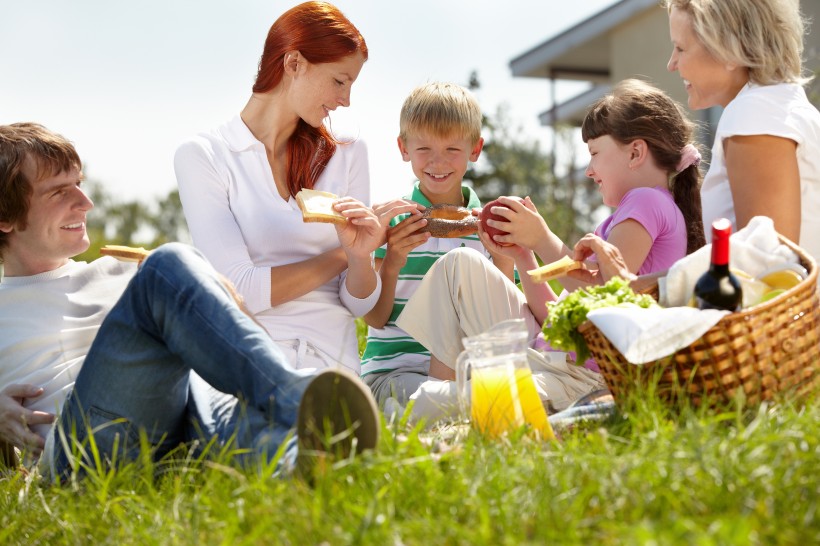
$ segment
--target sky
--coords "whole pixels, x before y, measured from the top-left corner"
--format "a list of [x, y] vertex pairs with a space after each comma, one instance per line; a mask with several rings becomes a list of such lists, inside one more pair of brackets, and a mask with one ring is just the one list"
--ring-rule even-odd
[[[243, 108], [249, 98], [266, 33], [275, 19], [298, 1], [262, 0], [143, 0], [139, 2], [111, 0], [0, 0], [0, 124], [34, 120], [72, 140], [84, 163], [86, 178], [102, 181], [116, 199], [152, 201], [176, 188], [172, 157], [178, 145], [191, 136], [227, 122]], [[334, 129], [365, 139], [369, 150], [373, 202], [407, 194], [414, 179], [409, 164], [402, 162], [396, 143], [399, 112], [405, 96], [417, 85], [437, 80], [466, 84], [472, 71], [477, 71], [482, 87], [476, 94], [485, 114], [493, 116], [500, 105], [507, 105], [511, 122], [529, 139], [538, 140], [549, 151], [550, 130], [539, 125], [538, 115], [551, 106], [547, 79], [513, 78], [508, 64], [514, 58], [608, 6], [617, 0], [415, 0], [407, 3], [388, 0], [339, 0], [334, 2], [358, 28], [367, 42], [370, 56], [352, 90], [351, 107], [336, 109], [331, 118]], [[568, 83], [557, 88], [566, 99], [579, 89]]]

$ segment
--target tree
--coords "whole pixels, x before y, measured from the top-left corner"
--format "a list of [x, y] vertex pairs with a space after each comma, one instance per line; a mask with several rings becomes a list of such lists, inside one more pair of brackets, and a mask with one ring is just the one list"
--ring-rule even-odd
[[178, 190], [173, 190], [165, 197], [150, 205], [138, 200], [123, 202], [116, 201], [105, 189], [103, 184], [95, 180], [87, 180], [84, 185], [89, 197], [95, 202], [95, 207], [88, 213], [87, 228], [91, 243], [89, 249], [77, 257], [78, 260], [92, 261], [100, 256], [99, 249], [103, 246], [110, 244], [152, 248], [169, 241], [190, 242], [187, 226], [182, 210]]
[[[485, 202], [502, 195], [530, 196], [552, 231], [570, 245], [594, 227], [592, 219], [595, 212], [602, 205], [593, 182], [578, 173], [575, 167], [577, 155], [574, 140], [574, 128], [562, 127], [554, 136], [564, 145], [560, 148], [566, 151], [561, 161], [567, 165], [565, 178], [558, 178], [553, 175], [551, 167], [555, 158], [542, 150], [539, 141], [525, 137], [521, 125], [514, 125], [509, 115], [509, 104], [500, 105], [492, 118], [484, 116], [483, 121], [485, 145], [479, 162], [470, 167], [465, 176], [472, 184], [479, 197]], [[474, 71], [470, 76], [469, 87], [474, 90], [480, 87], [477, 75]]]

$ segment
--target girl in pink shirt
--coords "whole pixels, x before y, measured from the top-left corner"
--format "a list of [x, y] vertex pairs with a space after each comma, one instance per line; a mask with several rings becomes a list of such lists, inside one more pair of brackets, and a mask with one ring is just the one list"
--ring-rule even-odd
[[[701, 216], [699, 152], [693, 143], [694, 125], [685, 115], [682, 107], [662, 91], [642, 81], [633, 79], [621, 82], [611, 92], [591, 106], [582, 125], [582, 137], [588, 146], [591, 157], [585, 174], [597, 184], [605, 205], [616, 209], [594, 232], [619, 249], [630, 272], [643, 274], [666, 270], [676, 261], [703, 245], [705, 241]], [[505, 220], [489, 220], [488, 225], [508, 233], [491, 237], [483, 231], [479, 234], [487, 247], [512, 257], [519, 272], [537, 268], [536, 254], [545, 264], [573, 254], [573, 250], [554, 234], [529, 199], [502, 197], [501, 202], [508, 207], [494, 206], [492, 212]], [[538, 323], [543, 324], [547, 317], [546, 302], [558, 298], [547, 283], [533, 283], [526, 274], [520, 277], [528, 305]], [[560, 280], [565, 289], [570, 291], [584, 285], [583, 281], [566, 277]], [[596, 269], [593, 257], [586, 267]]]

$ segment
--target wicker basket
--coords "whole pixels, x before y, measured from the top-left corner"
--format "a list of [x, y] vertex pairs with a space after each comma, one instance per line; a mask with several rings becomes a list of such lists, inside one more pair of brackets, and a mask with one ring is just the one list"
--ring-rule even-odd
[[630, 364], [590, 320], [582, 324], [578, 329], [586, 341], [616, 401], [620, 402], [631, 392], [651, 384], [660, 398], [672, 402], [685, 398], [696, 404], [719, 405], [733, 399], [742, 389], [748, 403], [753, 404], [783, 395], [795, 400], [816, 392], [820, 383], [820, 307], [817, 290], [817, 263], [808, 253], [781, 235], [780, 241], [796, 252], [809, 273], [808, 277], [788, 291], [766, 302], [724, 317], [693, 344], [663, 359], [642, 365]]

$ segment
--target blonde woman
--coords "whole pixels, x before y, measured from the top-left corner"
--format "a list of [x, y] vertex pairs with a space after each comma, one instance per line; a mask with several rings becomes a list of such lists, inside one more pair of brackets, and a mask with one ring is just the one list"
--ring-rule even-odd
[[685, 83], [690, 108], [697, 110], [717, 106], [724, 107], [717, 129], [709, 169], [702, 186], [703, 219], [705, 227], [718, 217], [730, 217], [736, 230], [745, 226], [752, 217], [759, 215], [771, 217], [778, 232], [798, 243], [815, 257], [820, 258], [820, 158], [820, 113], [808, 100], [802, 85], [807, 82], [802, 65], [804, 26], [797, 0], [666, 0], [673, 50], [667, 69], [679, 72]]

